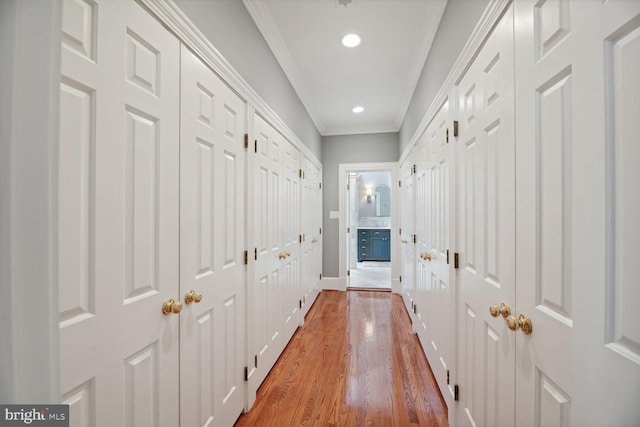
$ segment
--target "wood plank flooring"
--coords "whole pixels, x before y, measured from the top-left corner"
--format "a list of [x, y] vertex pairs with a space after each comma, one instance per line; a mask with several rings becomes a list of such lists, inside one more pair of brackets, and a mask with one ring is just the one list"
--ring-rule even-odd
[[323, 291], [305, 319], [305, 325], [298, 330], [259, 390], [256, 403], [250, 412], [242, 415], [236, 423], [236, 427], [251, 426], [448, 426], [447, 409], [417, 338], [411, 331], [411, 323], [400, 296], [386, 292], [364, 291]]

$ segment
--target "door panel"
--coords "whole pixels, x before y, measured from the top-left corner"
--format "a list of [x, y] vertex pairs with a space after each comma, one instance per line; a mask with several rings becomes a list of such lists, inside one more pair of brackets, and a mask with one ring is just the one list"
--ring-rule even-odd
[[492, 318], [488, 312], [491, 305], [505, 303], [512, 307], [515, 303], [515, 271], [513, 259], [515, 248], [514, 130], [513, 65], [513, 15], [511, 6], [497, 25], [458, 86], [460, 113], [460, 134], [458, 138], [459, 168], [459, 183], [458, 192], [459, 268], [456, 279], [459, 290], [458, 312], [459, 332], [458, 340], [460, 401], [458, 417], [461, 425], [513, 425], [514, 393], [515, 338], [502, 317]]
[[[245, 269], [241, 244], [244, 240], [244, 133], [246, 106], [225, 84], [190, 51], [182, 48], [181, 97], [181, 127], [180, 176], [181, 188], [180, 221], [181, 298], [184, 304], [180, 330], [181, 426], [232, 425], [244, 408], [244, 363], [245, 359], [244, 322], [245, 317], [244, 300]], [[202, 302], [188, 302], [187, 294], [192, 291], [202, 295]]]
[[174, 426], [178, 424], [178, 315], [163, 316], [161, 309], [165, 298], [178, 298], [178, 211], [179, 136], [178, 115], [179, 42], [135, 2], [66, 2], [64, 6], [61, 66], [59, 243], [60, 301], [60, 360], [61, 400], [70, 405], [71, 425]]
[[321, 270], [321, 237], [320, 230], [322, 226], [321, 211], [321, 171], [305, 156], [302, 160], [303, 175], [302, 180], [302, 204], [301, 215], [303, 240], [301, 248], [302, 266], [301, 286], [303, 302], [302, 321], [318, 294]]
[[410, 154], [400, 167], [401, 184], [400, 189], [401, 217], [401, 231], [400, 235], [401, 245], [401, 255], [402, 273], [401, 277], [402, 285], [402, 294], [405, 305], [409, 313], [413, 313], [415, 285], [415, 245], [413, 241], [414, 227], [414, 179], [412, 171], [414, 160], [414, 156]]
[[640, 158], [635, 140], [639, 131], [637, 121], [639, 87], [637, 73], [640, 62], [640, 3], [632, 1], [614, 0], [606, 2], [520, 2], [516, 4], [516, 22], [523, 24], [516, 34], [517, 162], [518, 225], [517, 266], [518, 297], [517, 312], [529, 315], [533, 323], [532, 335], [516, 334], [516, 392], [519, 398], [515, 417], [525, 425], [635, 425], [640, 418], [637, 402], [640, 380], [640, 336], [626, 326], [640, 324], [640, 318], [631, 301], [638, 301], [637, 263], [639, 234], [637, 224], [640, 202], [637, 187], [640, 182], [637, 165]]

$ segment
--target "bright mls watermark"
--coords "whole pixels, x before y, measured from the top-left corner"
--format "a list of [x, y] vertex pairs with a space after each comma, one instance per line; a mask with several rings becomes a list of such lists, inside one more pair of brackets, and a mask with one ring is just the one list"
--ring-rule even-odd
[[25, 405], [0, 405], [0, 427], [26, 426], [47, 427], [69, 427], [69, 405], [35, 405], [27, 404]]

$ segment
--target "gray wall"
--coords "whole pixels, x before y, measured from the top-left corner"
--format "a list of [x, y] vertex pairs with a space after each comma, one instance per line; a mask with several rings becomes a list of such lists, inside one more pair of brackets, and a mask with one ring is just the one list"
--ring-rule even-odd
[[236, 70], [302, 141], [318, 159], [322, 161], [322, 152], [321, 137], [310, 117], [246, 9], [241, 0], [174, 0], [178, 6], [211, 42], [215, 47]]
[[399, 133], [399, 152], [402, 154], [434, 99], [485, 9], [490, 0], [449, 0], [421, 75]]
[[323, 165], [323, 277], [338, 277], [339, 263], [339, 245], [338, 220], [329, 220], [329, 211], [337, 211], [339, 202], [338, 175], [338, 168], [340, 163], [362, 163], [395, 162], [399, 159], [398, 142], [398, 133], [380, 133], [376, 134], [329, 136], [322, 137]]

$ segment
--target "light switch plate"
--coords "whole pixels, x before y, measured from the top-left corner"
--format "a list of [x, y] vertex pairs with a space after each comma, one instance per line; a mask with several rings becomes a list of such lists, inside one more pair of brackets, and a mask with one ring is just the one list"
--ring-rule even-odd
[[329, 218], [332, 219], [339, 219], [339, 211], [330, 211], [329, 214]]

